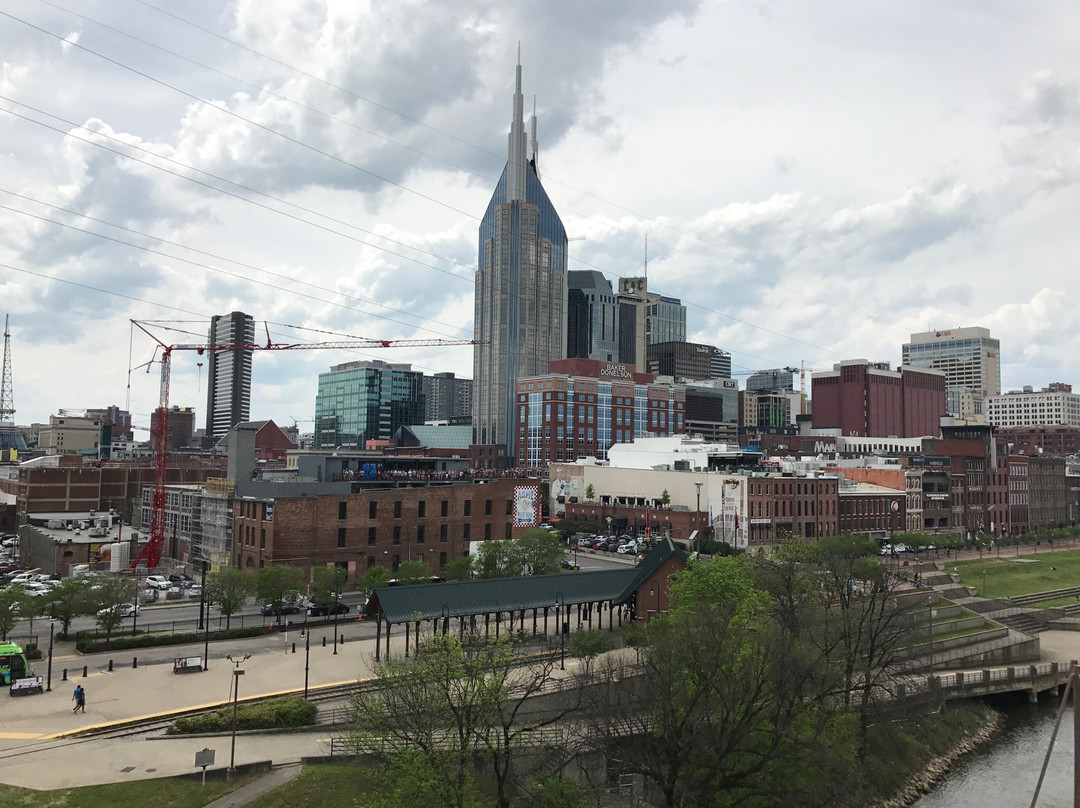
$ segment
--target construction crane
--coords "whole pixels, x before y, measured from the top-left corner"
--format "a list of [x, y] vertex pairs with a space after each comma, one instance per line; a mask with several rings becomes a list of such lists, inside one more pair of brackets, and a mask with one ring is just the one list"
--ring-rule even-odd
[[155, 352], [161, 351], [160, 363], [161, 367], [157, 428], [151, 432], [155, 455], [155, 480], [151, 512], [151, 526], [149, 540], [131, 562], [130, 569], [134, 570], [143, 561], [148, 571], [156, 568], [161, 559], [165, 540], [165, 518], [167, 455], [167, 434], [172, 353], [176, 351], [191, 351], [201, 356], [209, 352], [274, 350], [279, 351], [302, 350], [411, 348], [476, 345], [484, 342], [480, 340], [449, 340], [445, 339], [399, 340], [366, 339], [308, 343], [272, 343], [267, 326], [265, 344], [241, 342], [219, 344], [205, 343], [166, 344], [142, 322], [131, 319], [132, 325], [142, 331], [156, 343]]

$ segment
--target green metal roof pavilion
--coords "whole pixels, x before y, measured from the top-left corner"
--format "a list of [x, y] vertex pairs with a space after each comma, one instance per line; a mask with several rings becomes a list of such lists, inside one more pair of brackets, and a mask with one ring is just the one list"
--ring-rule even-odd
[[600, 602], [623, 603], [673, 555], [684, 566], [688, 557], [667, 539], [658, 543], [636, 566], [609, 570], [449, 582], [376, 588], [364, 609], [364, 616], [384, 620], [391, 625], [438, 618], [461, 617]]

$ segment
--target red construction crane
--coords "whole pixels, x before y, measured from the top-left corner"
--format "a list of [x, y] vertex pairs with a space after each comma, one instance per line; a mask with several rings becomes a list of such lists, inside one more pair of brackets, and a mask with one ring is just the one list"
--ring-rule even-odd
[[172, 351], [192, 351], [201, 356], [207, 352], [244, 350], [251, 351], [279, 350], [365, 349], [380, 348], [450, 346], [476, 345], [484, 341], [438, 339], [416, 340], [392, 340], [370, 339], [308, 343], [272, 343], [268, 330], [265, 344], [241, 342], [221, 344], [197, 343], [166, 344], [140, 321], [131, 320], [132, 324], [150, 337], [161, 350], [161, 375], [157, 427], [152, 433], [155, 452], [155, 484], [152, 503], [150, 539], [133, 560], [130, 568], [135, 569], [142, 560], [148, 570], [154, 570], [160, 561], [165, 541], [165, 519], [167, 451], [167, 427]]

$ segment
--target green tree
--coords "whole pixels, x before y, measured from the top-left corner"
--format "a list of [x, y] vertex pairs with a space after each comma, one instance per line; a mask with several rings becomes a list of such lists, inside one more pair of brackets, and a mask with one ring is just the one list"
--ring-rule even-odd
[[590, 484], [586, 486], [585, 492], [585, 497], [586, 501], [590, 502], [594, 500], [595, 496], [595, 490], [594, 485]]
[[347, 579], [347, 572], [345, 568], [337, 565], [315, 567], [312, 571], [310, 594], [313, 600], [323, 603], [336, 603]]
[[8, 634], [15, 628], [19, 615], [18, 607], [21, 593], [20, 592], [21, 587], [10, 585], [0, 589], [0, 641], [7, 642]]
[[523, 708], [550, 684], [555, 664], [553, 660], [534, 660], [522, 666], [515, 660], [511, 640], [506, 638], [465, 648], [454, 634], [436, 635], [420, 645], [413, 659], [389, 659], [375, 666], [381, 687], [353, 698], [352, 711], [357, 728], [350, 736], [361, 748], [380, 748], [403, 779], [421, 778], [432, 786], [441, 806], [472, 806], [479, 800], [474, 767], [478, 756], [490, 765], [499, 807], [509, 807], [512, 765], [524, 746], [520, 740], [536, 730], [559, 721], [578, 706], [571, 697], [559, 708], [539, 715]]
[[238, 613], [243, 607], [254, 588], [254, 578], [238, 567], [225, 567], [215, 572], [208, 573], [206, 578], [207, 586], [206, 597], [208, 603], [217, 603], [220, 614], [226, 617], [226, 630], [230, 627], [232, 615]]
[[612, 641], [606, 633], [596, 630], [574, 632], [569, 653], [571, 657], [584, 660], [586, 673], [590, 672], [592, 662], [599, 656], [611, 650], [612, 646]]
[[565, 548], [560, 537], [542, 529], [527, 529], [512, 541], [512, 554], [514, 562], [510, 570], [511, 575], [526, 573], [534, 575], [543, 575], [558, 572], [565, 557]]
[[134, 580], [116, 575], [108, 575], [95, 580], [90, 591], [91, 608], [95, 610], [95, 618], [98, 625], [106, 634], [106, 643], [110, 642], [112, 632], [121, 625], [125, 617], [125, 608], [132, 603], [135, 595], [136, 587]]
[[769, 594], [756, 587], [753, 567], [747, 557], [715, 557], [708, 561], [697, 563], [677, 575], [670, 585], [670, 594], [672, 606], [677, 609], [693, 609], [701, 606], [734, 608], [736, 617], [749, 623], [761, 620], [771, 612], [772, 602]]
[[67, 635], [70, 630], [70, 625], [75, 617], [90, 613], [92, 602], [88, 578], [67, 578], [61, 580], [59, 586], [54, 588], [50, 598], [50, 614], [62, 624], [62, 635]]
[[662, 507], [666, 508], [670, 505], [671, 499], [668, 489], [664, 489], [661, 495], [660, 502]]
[[418, 560], [409, 560], [401, 563], [395, 575], [399, 584], [404, 585], [408, 585], [427, 584], [431, 583], [433, 574], [431, 569], [426, 562]]
[[515, 568], [516, 562], [513, 544], [509, 541], [501, 540], [489, 540], [480, 544], [473, 557], [472, 569], [477, 578], [501, 578], [520, 574], [520, 565]]
[[472, 568], [472, 560], [470, 556], [463, 556], [450, 560], [446, 565], [444, 570], [447, 580], [454, 581], [468, 580], [471, 576]]
[[373, 566], [368, 568], [364, 574], [358, 579], [357, 584], [359, 591], [363, 593], [365, 598], [369, 598], [375, 589], [381, 587], [386, 586], [390, 578], [390, 573], [385, 567], [379, 566]]
[[[828, 671], [820, 655], [765, 619], [756, 624], [744, 617], [754, 608], [732, 602], [715, 605], [705, 602], [679, 608], [647, 625], [648, 642], [641, 650], [641, 670], [630, 685], [614, 660], [598, 664], [598, 684], [588, 690], [591, 701], [581, 713], [589, 718], [591, 743], [609, 753], [609, 766], [625, 772], [639, 773], [656, 784], [666, 806], [797, 805], [831, 805], [827, 792], [851, 760], [845, 744], [847, 720], [834, 701], [825, 698], [829, 686]], [[828, 755], [820, 751], [826, 738], [830, 741]]]
[[276, 622], [281, 623], [281, 609], [283, 604], [290, 596], [298, 593], [303, 583], [303, 572], [300, 568], [283, 564], [273, 564], [262, 568], [258, 572], [255, 579], [255, 590], [260, 602], [271, 606], [276, 611]]
[[19, 586], [15, 589], [17, 600], [16, 608], [19, 618], [29, 620], [29, 633], [33, 635], [35, 619], [49, 612], [49, 597], [42, 595], [32, 594], [23, 587]]

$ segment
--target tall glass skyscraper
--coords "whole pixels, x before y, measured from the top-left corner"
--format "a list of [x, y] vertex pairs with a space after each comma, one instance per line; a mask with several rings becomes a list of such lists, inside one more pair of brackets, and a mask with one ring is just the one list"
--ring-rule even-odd
[[[252, 350], [207, 351], [208, 372], [206, 430], [207, 437], [215, 440], [224, 436], [236, 424], [249, 420], [252, 376]], [[208, 341], [212, 345], [250, 344], [254, 342], [254, 318], [238, 310], [226, 315], [216, 315], [211, 318]]]
[[537, 169], [536, 115], [531, 119], [531, 137], [525, 136], [520, 57], [513, 100], [513, 115], [508, 142], [508, 160], [485, 213], [479, 231], [478, 267], [475, 278], [475, 337], [484, 342], [474, 347], [473, 433], [475, 463], [483, 467], [512, 465], [515, 448], [514, 430], [517, 378], [546, 373], [550, 361], [566, 357], [567, 282], [566, 278], [567, 238], [564, 226], [542, 186]]
[[568, 271], [568, 305], [567, 358], [584, 358], [605, 361], [619, 361], [619, 346], [618, 303], [610, 281], [598, 270]]

